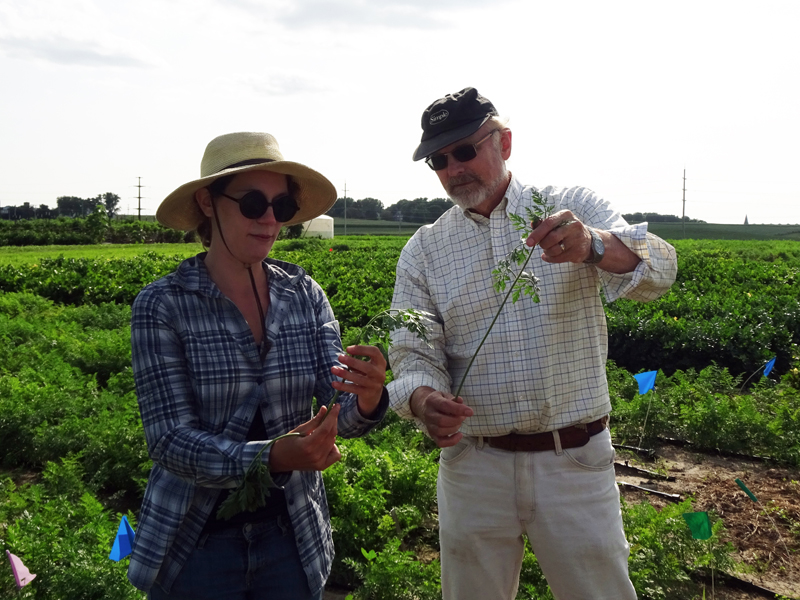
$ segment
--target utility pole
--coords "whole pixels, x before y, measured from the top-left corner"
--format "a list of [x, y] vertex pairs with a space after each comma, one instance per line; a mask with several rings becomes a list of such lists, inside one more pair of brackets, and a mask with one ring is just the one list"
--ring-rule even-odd
[[142, 189], [141, 181], [141, 177], [138, 177], [138, 185], [136, 186], [138, 189], [138, 220], [141, 221], [141, 187]]
[[683, 229], [683, 237], [685, 240], [686, 236], [685, 225], [686, 225], [685, 214], [686, 190], [686, 171], [684, 168], [683, 175], [683, 213], [682, 217]]
[[344, 199], [343, 197], [344, 203], [344, 234], [346, 237], [347, 233], [347, 209], [346, 211], [347, 203], [347, 193], [346, 182], [345, 180], [344, 191]]

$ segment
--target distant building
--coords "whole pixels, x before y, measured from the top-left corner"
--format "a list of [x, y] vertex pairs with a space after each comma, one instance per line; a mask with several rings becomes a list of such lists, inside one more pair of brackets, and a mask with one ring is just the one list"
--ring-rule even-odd
[[334, 219], [326, 215], [322, 215], [304, 223], [304, 231], [302, 237], [316, 237], [324, 239], [330, 239], [334, 237]]
[[749, 225], [748, 219], [746, 214], [746, 216], [744, 221], [744, 225]]

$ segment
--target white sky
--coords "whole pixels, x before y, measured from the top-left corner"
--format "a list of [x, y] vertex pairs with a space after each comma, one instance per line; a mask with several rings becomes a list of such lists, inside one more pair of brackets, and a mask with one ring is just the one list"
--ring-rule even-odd
[[307, 164], [328, 176], [343, 196], [379, 198], [386, 206], [400, 199], [444, 196], [437, 179], [424, 163], [410, 161], [420, 137], [420, 114], [431, 101], [467, 86], [477, 87], [510, 121], [515, 141], [509, 167], [525, 184], [591, 187], [622, 210], [681, 215], [683, 169], [687, 176], [687, 216], [722, 223], [800, 223], [800, 149], [800, 1], [701, 0], [661, 2], [603, 0], [224, 0], [0, 0], [0, 205], [55, 205], [58, 195], [92, 197], [105, 192], [119, 193], [123, 213], [136, 210], [137, 177], [141, 176], [144, 214], [152, 214], [163, 196], [199, 175], [200, 158], [207, 142], [219, 134], [242, 130], [268, 131], [278, 138], [285, 158]]

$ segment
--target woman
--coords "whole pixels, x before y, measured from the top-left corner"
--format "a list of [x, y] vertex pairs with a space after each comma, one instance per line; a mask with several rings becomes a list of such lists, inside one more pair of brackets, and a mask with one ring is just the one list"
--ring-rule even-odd
[[[341, 458], [334, 438], [364, 435], [384, 416], [389, 400], [383, 385], [386, 363], [378, 349], [370, 346], [348, 346], [348, 353], [368, 358], [367, 362], [342, 353], [338, 327], [322, 289], [298, 266], [267, 258], [282, 226], [307, 221], [327, 211], [337, 198], [335, 188], [325, 177], [304, 165], [284, 160], [274, 137], [265, 133], [233, 133], [211, 140], [201, 162], [201, 178], [179, 187], [162, 202], [156, 214], [160, 223], [179, 230], [198, 230], [208, 251], [185, 261], [173, 273], [146, 287], [135, 300], [132, 313], [132, 352], [135, 383], [149, 453], [154, 462], [140, 514], [129, 572], [130, 581], [153, 598], [320, 599], [334, 553], [321, 471]], [[304, 435], [277, 440], [259, 458], [269, 468], [273, 487], [265, 505], [254, 512], [244, 511], [227, 520], [216, 517], [221, 504], [267, 442], [291, 430]], [[325, 406], [337, 389], [343, 394], [327, 419]], [[312, 396], [322, 408], [312, 419]]]

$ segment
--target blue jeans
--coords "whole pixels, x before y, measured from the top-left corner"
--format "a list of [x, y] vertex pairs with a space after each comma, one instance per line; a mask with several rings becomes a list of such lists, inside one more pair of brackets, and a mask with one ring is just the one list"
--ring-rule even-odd
[[178, 576], [168, 594], [156, 583], [147, 595], [150, 600], [175, 599], [198, 600], [321, 600], [322, 594], [312, 595], [300, 559], [293, 530], [282, 516], [260, 523], [246, 525], [240, 529], [231, 529], [203, 535]]

